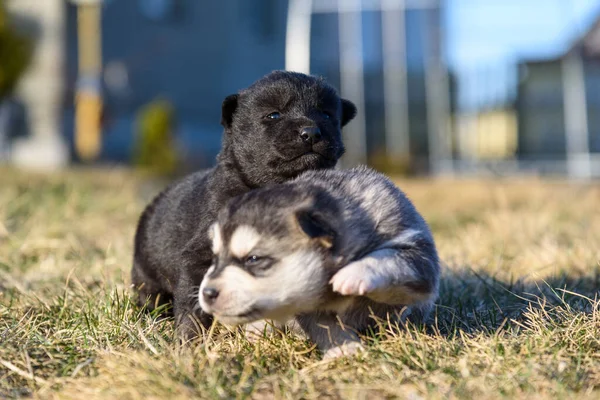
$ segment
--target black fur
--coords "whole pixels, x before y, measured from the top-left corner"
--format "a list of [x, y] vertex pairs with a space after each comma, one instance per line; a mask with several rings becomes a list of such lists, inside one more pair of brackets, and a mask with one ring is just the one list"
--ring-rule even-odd
[[[157, 196], [141, 215], [135, 238], [134, 260], [132, 272], [132, 283], [138, 291], [140, 304], [148, 304], [149, 309], [172, 301], [177, 325], [187, 338], [197, 333], [196, 321], [205, 326], [211, 324], [211, 317], [198, 309], [197, 290], [206, 271], [210, 267], [212, 255], [208, 229], [215, 220], [218, 212], [229, 199], [259, 187], [284, 182], [307, 170], [333, 168], [344, 151], [340, 129], [354, 117], [356, 110], [351, 102], [340, 98], [335, 90], [322, 79], [297, 73], [276, 71], [262, 78], [238, 94], [228, 96], [223, 102], [221, 122], [224, 128], [223, 144], [214, 169], [193, 174], [170, 186]], [[299, 136], [302, 128], [319, 128], [322, 138], [316, 142], [308, 142]]]

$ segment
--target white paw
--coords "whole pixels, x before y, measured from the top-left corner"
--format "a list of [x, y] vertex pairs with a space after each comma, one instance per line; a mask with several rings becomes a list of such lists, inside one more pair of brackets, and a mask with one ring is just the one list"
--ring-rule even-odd
[[323, 360], [330, 360], [342, 357], [355, 355], [365, 350], [364, 346], [359, 342], [351, 341], [353, 342], [347, 342], [339, 346], [333, 347], [326, 351], [323, 357]]
[[334, 292], [344, 295], [348, 295], [363, 296], [383, 286], [385, 282], [383, 278], [374, 273], [373, 269], [362, 260], [354, 262], [344, 267], [335, 274], [330, 281]]

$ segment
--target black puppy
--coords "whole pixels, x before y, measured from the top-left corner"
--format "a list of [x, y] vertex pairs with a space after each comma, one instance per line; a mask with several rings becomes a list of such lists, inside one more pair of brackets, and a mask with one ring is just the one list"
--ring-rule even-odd
[[222, 206], [230, 199], [253, 189], [290, 180], [305, 170], [333, 168], [344, 151], [340, 129], [355, 116], [356, 108], [351, 102], [340, 98], [335, 90], [322, 79], [297, 73], [276, 71], [267, 75], [237, 94], [226, 97], [222, 105], [221, 123], [224, 127], [223, 143], [215, 168], [193, 174], [170, 186], [157, 196], [141, 215], [136, 232], [132, 281], [139, 294], [139, 303], [148, 305], [150, 309], [172, 301], [177, 326], [186, 338], [197, 335], [199, 325], [208, 326], [213, 318], [199, 309], [197, 299], [198, 288], [212, 260], [213, 254], [208, 232]]

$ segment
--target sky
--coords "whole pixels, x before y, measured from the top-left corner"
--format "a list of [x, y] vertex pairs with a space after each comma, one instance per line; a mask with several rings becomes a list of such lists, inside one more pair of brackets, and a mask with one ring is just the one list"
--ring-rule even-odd
[[485, 105], [501, 104], [515, 97], [516, 83], [518, 78], [516, 66], [519, 61], [555, 57], [563, 53], [571, 43], [589, 28], [596, 18], [600, 18], [600, 0], [446, 0], [446, 38], [448, 63], [459, 82], [458, 100], [460, 105], [467, 108], [478, 108]]
[[533, 58], [546, 57], [560, 54], [577, 35], [578, 29], [581, 33], [590, 25], [595, 16], [600, 16], [600, 0], [446, 0], [447, 8], [446, 12], [448, 55], [448, 60], [453, 67], [466, 68], [475, 65], [505, 62], [522, 58]]

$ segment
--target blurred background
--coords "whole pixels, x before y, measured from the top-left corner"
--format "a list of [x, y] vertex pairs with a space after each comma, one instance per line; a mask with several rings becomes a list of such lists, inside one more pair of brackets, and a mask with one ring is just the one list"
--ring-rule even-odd
[[76, 164], [128, 165], [149, 169], [157, 174], [177, 174], [213, 165], [221, 144], [220, 105], [225, 96], [235, 92], [276, 68], [323, 75], [360, 109], [356, 119], [343, 131], [348, 149], [342, 164], [367, 163], [385, 172], [424, 175], [548, 175], [584, 179], [600, 177], [600, 0], [105, 0], [0, 0], [0, 162], [25, 168], [49, 170]]

